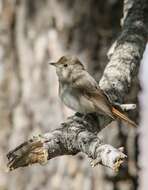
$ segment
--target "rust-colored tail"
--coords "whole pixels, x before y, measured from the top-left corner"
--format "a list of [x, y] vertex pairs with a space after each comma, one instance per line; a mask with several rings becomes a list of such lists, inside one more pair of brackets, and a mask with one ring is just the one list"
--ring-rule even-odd
[[114, 115], [123, 120], [131, 125], [135, 127], [137, 127], [136, 123], [130, 119], [125, 115], [118, 110], [116, 108], [112, 107], [112, 111], [113, 115]]

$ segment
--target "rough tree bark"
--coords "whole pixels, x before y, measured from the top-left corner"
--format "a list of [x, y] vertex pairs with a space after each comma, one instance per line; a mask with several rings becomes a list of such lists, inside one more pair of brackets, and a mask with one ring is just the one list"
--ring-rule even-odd
[[[52, 56], [59, 56], [65, 52], [65, 50], [57, 45], [57, 41], [59, 40], [61, 44], [67, 44], [72, 40], [71, 44], [73, 46], [70, 48], [71, 52], [82, 52], [83, 47], [88, 45], [93, 49], [96, 45], [92, 37], [91, 42], [87, 42], [81, 46], [77, 44], [80, 39], [83, 41], [84, 35], [74, 35], [73, 33], [79, 33], [81, 29], [87, 30], [88, 26], [77, 28], [76, 26], [80, 24], [81, 25], [80, 21], [77, 17], [78, 10], [76, 5], [80, 3], [76, 1], [72, 5], [67, 3], [59, 4], [55, 1], [46, 2], [46, 6], [50, 7], [51, 12], [49, 13], [48, 9], [45, 9], [44, 15], [40, 17], [41, 11], [45, 8], [41, 2], [40, 1], [38, 6], [28, 1], [18, 4], [18, 10], [15, 16], [15, 23], [10, 27], [14, 27], [16, 32], [16, 41], [11, 44], [14, 44], [18, 51], [18, 55], [15, 55], [14, 63], [16, 58], [19, 59], [20, 64], [15, 66], [19, 71], [15, 76], [19, 86], [22, 86], [22, 90], [14, 85], [10, 88], [10, 92], [13, 92], [12, 88], [18, 91], [17, 95], [18, 99], [15, 97], [9, 108], [7, 104], [7, 100], [1, 102], [6, 103], [6, 107], [9, 112], [14, 114], [12, 115], [5, 114], [9, 121], [10, 116], [13, 125], [17, 131], [22, 124], [21, 119], [25, 121], [19, 133], [20, 136], [16, 143], [14, 137], [12, 136], [13, 141], [10, 141], [12, 148], [14, 143], [16, 144], [27, 135], [25, 131], [28, 125], [29, 127], [42, 124], [47, 131], [48, 126], [57, 125], [58, 121], [55, 123], [50, 121], [45, 123], [42, 118], [46, 120], [45, 112], [48, 117], [50, 115], [54, 116], [51, 111], [54, 107], [50, 101], [51, 105], [50, 111], [44, 110], [48, 108], [45, 106], [48, 102], [48, 94], [43, 93], [48, 86], [48, 84], [42, 82], [47, 73], [47, 67], [43, 63], [47, 58], [46, 51], [47, 53], [47, 46], [46, 36], [50, 42], [49, 47], [49, 51]], [[146, 31], [142, 24], [146, 24], [142, 17], [146, 11], [146, 1], [137, 1], [130, 11], [123, 28], [126, 32], [121, 34], [113, 55], [112, 56], [108, 67], [118, 70], [118, 66], [113, 68], [114, 53], [127, 45], [131, 47], [138, 44], [139, 48], [141, 44], [141, 49], [131, 50], [133, 55], [124, 60], [123, 64], [125, 63], [128, 73], [124, 75], [123, 82], [122, 80], [120, 85], [117, 81], [119, 72], [117, 72], [117, 78], [114, 79], [110, 85], [108, 85], [107, 79], [102, 78], [100, 85], [108, 94], [113, 102], [116, 101], [123, 101], [123, 98], [127, 91], [127, 84], [131, 83], [129, 76], [135, 75], [132, 71], [139, 67], [138, 63], [142, 55], [146, 41]], [[110, 121], [100, 119], [101, 117], [97, 118], [94, 116], [89, 116], [87, 120], [82, 120], [79, 114], [72, 117], [67, 123], [63, 125], [61, 129], [52, 132], [58, 136], [57, 141], [52, 141], [57, 148], [62, 143], [62, 154], [75, 154], [80, 150], [88, 154], [89, 156], [94, 158], [98, 155], [100, 155], [100, 149], [102, 145], [99, 137], [96, 137], [96, 133], [107, 124], [103, 121], [110, 122]], [[47, 138], [52, 138], [52, 135], [47, 134], [45, 140], [42, 136], [38, 138], [42, 140], [39, 144], [39, 149], [37, 149], [37, 153], [39, 153], [40, 147], [46, 149], [50, 148]], [[87, 17], [91, 16], [85, 9], [83, 1], [82, 2], [82, 9], [80, 11]], [[70, 26], [73, 15], [78, 19], [73, 27]], [[36, 107], [35, 101], [40, 100], [42, 95], [45, 99]], [[45, 33], [45, 27], [48, 31], [48, 23], [50, 22], [50, 27], [52, 28], [49, 33]], [[43, 151], [43, 157], [47, 158], [47, 153], [51, 156], [51, 151], [45, 152]], [[131, 35], [127, 36], [133, 31], [137, 34], [131, 40]], [[103, 77], [111, 74], [107, 68]], [[71, 32], [61, 32], [65, 30], [65, 26], [69, 27], [67, 30], [71, 29]], [[120, 155], [118, 150], [111, 147], [113, 151], [117, 152], [117, 155]], [[75, 4], [74, 12], [71, 12], [71, 6]], [[44, 24], [42, 21], [42, 27], [38, 24], [41, 23], [40, 18], [44, 19]], [[7, 94], [6, 97], [8, 97], [12, 94], [6, 89]], [[62, 12], [64, 19], [60, 18], [59, 12]], [[54, 13], [53, 7], [57, 6], [56, 13]], [[22, 153], [28, 153], [27, 150], [22, 149]], [[19, 161], [20, 166], [26, 159]], [[10, 159], [15, 155], [15, 151], [13, 154], [10, 154]], [[60, 134], [62, 134], [66, 135], [59, 139]], [[65, 12], [65, 8], [69, 7], [69, 11]], [[39, 70], [43, 71], [44, 75], [40, 74]], [[138, 19], [140, 21], [140, 25], [136, 23]], [[18, 116], [22, 116], [20, 121], [18, 120]], [[91, 30], [89, 34], [93, 34], [93, 29]], [[30, 12], [27, 7], [32, 7]], [[38, 13], [38, 19], [34, 16]], [[92, 57], [86, 57], [87, 61]], [[13, 68], [11, 73], [17, 70]], [[33, 51], [37, 52], [34, 57]], [[129, 64], [130, 68], [127, 67], [129, 62], [133, 64]], [[82, 58], [86, 56], [81, 53]], [[35, 67], [34, 61], [38, 63]], [[10, 85], [10, 79], [8, 79], [8, 84]], [[54, 29], [58, 27], [58, 32]], [[94, 122], [94, 118], [99, 122]], [[27, 76], [25, 70], [29, 71], [28, 72]], [[96, 149], [92, 149], [92, 147], [97, 147]], [[30, 26], [33, 21], [34, 25]], [[26, 18], [30, 18], [29, 22]], [[129, 19], [133, 17], [133, 21]], [[8, 48], [10, 44], [8, 40]], [[120, 57], [122, 55], [119, 50]], [[25, 65], [29, 60], [29, 64]], [[4, 87], [7, 83], [3, 83]], [[59, 113], [59, 109], [55, 110]], [[43, 114], [39, 114], [39, 112], [43, 112]], [[22, 128], [25, 130], [23, 134]], [[77, 134], [76, 138], [72, 138]], [[16, 150], [16, 154], [20, 152]], [[97, 155], [91, 154], [95, 152]], [[11, 162], [15, 164], [19, 162]], [[91, 4], [88, 0], [88, 5]], [[105, 88], [105, 83], [108, 86]], [[17, 155], [17, 158], [22, 155]], [[126, 31], [127, 27], [130, 29]], [[6, 126], [11, 126], [11, 122], [10, 124]], [[31, 76], [31, 82], [29, 76]], [[34, 93], [31, 93], [32, 89]], [[39, 107], [42, 110], [38, 110]], [[8, 129], [8, 135], [9, 133], [9, 127]], [[75, 142], [81, 142], [80, 144]], [[42, 147], [43, 144], [46, 147]], [[47, 19], [51, 18], [50, 21]], [[60, 38], [57, 37], [59, 34]], [[120, 68], [123, 69], [122, 65]], [[74, 49], [80, 47], [76, 50]], [[92, 53], [93, 50], [89, 52]], [[94, 129], [92, 126], [94, 124]], [[112, 159], [112, 164], [114, 159]]]

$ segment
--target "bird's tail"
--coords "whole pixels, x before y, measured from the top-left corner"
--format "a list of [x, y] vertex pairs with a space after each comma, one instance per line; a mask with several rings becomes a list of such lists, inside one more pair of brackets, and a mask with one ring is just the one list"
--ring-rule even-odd
[[113, 115], [114, 115], [119, 118], [123, 120], [131, 125], [135, 127], [137, 127], [136, 123], [130, 119], [124, 114], [120, 112], [120, 111], [113, 107], [112, 106], [112, 111]]

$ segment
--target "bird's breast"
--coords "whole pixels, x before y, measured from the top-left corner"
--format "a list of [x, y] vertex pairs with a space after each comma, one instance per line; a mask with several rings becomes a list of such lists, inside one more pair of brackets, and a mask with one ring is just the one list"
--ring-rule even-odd
[[62, 86], [59, 90], [59, 92], [61, 99], [64, 103], [66, 105], [72, 109], [80, 113], [87, 113], [94, 112], [94, 106], [92, 102], [91, 102], [78, 91], [76, 89], [72, 89], [70, 88], [66, 85], [64, 86]]
[[64, 86], [61, 88], [60, 87], [60, 92], [59, 92], [61, 99], [64, 103], [66, 105], [72, 109], [76, 111], [78, 111], [80, 108], [79, 100], [77, 96], [73, 90], [68, 87], [66, 85]]

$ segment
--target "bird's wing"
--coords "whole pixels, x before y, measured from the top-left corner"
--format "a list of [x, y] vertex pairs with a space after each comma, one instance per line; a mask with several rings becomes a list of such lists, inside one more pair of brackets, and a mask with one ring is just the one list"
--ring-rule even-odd
[[95, 78], [91, 77], [85, 70], [85, 73], [82, 73], [81, 76], [77, 77], [77, 80], [75, 80], [74, 85], [73, 83], [75, 89], [76, 87], [85, 97], [93, 102], [96, 108], [96, 112], [100, 112], [100, 111], [114, 119], [117, 117], [125, 121], [131, 125], [132, 126], [137, 126], [135, 122], [130, 119], [123, 113], [118, 110], [112, 106], [104, 92], [99, 87], [97, 83], [94, 79]]
[[94, 78], [90, 75], [89, 74], [88, 72], [84, 71], [74, 80], [73, 85], [73, 87], [80, 91], [85, 97], [93, 102], [96, 108], [96, 112], [98, 112], [100, 111], [108, 115], [113, 118], [115, 118], [114, 117], [111, 110], [112, 107], [109, 101], [104, 93], [99, 87], [97, 83]]
[[96, 92], [97, 89], [99, 89], [98, 85], [94, 78], [86, 71], [84, 71], [86, 70], [82, 71], [79, 73], [77, 73], [77, 75], [73, 77], [73, 81], [72, 84], [74, 88], [80, 89], [85, 91], [89, 93], [92, 92]]

